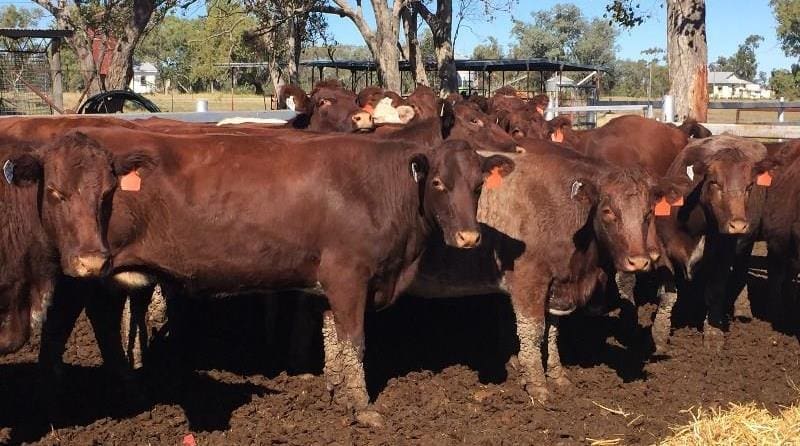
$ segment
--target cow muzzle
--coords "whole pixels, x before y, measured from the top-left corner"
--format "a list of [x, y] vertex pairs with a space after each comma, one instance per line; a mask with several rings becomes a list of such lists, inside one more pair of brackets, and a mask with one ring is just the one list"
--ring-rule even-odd
[[71, 271], [64, 271], [69, 275], [75, 277], [91, 277], [101, 275], [108, 261], [108, 256], [100, 253], [93, 253], [73, 257], [69, 263]]
[[742, 219], [731, 219], [728, 223], [725, 229], [728, 234], [744, 234], [748, 232], [749, 228], [749, 224], [746, 220]]
[[455, 237], [456, 247], [466, 249], [476, 247], [480, 242], [481, 236], [480, 232], [476, 231], [459, 231], [455, 233]]
[[650, 269], [651, 264], [651, 260], [649, 256], [629, 256], [625, 258], [622, 270], [625, 272], [635, 272], [646, 271]]
[[355, 128], [358, 131], [371, 130], [374, 126], [372, 116], [367, 112], [358, 112], [352, 115], [351, 118]]

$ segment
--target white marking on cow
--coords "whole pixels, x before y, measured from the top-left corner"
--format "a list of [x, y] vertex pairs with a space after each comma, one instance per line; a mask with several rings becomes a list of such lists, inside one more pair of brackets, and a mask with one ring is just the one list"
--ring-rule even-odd
[[560, 310], [549, 308], [548, 309], [548, 314], [555, 316], [565, 316], [569, 315], [575, 311], [575, 308], [574, 308], [570, 310]]
[[695, 173], [694, 172], [693, 165], [690, 165], [686, 167], [686, 173], [687, 175], [691, 181], [694, 181], [694, 177]]
[[46, 291], [41, 294], [41, 306], [39, 309], [31, 308], [30, 328], [32, 333], [36, 333], [40, 330], [47, 318], [47, 313], [52, 301], [53, 291]]
[[570, 199], [574, 199], [580, 189], [583, 185], [584, 184], [577, 180], [572, 183], [571, 188]]
[[295, 101], [293, 96], [289, 96], [286, 100], [286, 104], [288, 109], [292, 111], [296, 111], [296, 106]]
[[250, 123], [272, 125], [282, 125], [287, 123], [288, 121], [280, 119], [272, 118], [264, 118], [242, 117], [233, 117], [231, 118], [226, 118], [220, 121], [216, 124], [217, 126], [241, 124]]
[[124, 287], [131, 288], [139, 288], [151, 285], [153, 282], [153, 278], [147, 274], [136, 272], [128, 271], [126, 272], [121, 272], [114, 275], [113, 278], [117, 283]]
[[702, 235], [699, 241], [690, 255], [686, 266], [687, 272], [687, 279], [691, 280], [693, 270], [695, 265], [703, 258], [706, 239], [705, 235]]
[[[372, 114], [373, 120], [375, 124], [405, 124], [414, 117], [414, 111], [412, 107], [405, 106], [393, 107], [392, 104], [392, 98], [384, 97], [376, 105]], [[402, 108], [402, 117], [400, 112]]]

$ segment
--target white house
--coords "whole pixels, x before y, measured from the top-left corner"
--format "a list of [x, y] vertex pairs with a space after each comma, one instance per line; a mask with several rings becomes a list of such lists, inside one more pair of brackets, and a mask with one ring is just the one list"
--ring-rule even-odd
[[738, 78], [733, 72], [721, 72], [709, 71], [708, 76], [708, 82], [711, 99], [768, 99], [772, 97], [772, 91], [756, 83]]
[[158, 72], [157, 68], [153, 64], [145, 62], [140, 64], [134, 65], [133, 72], [134, 70], [134, 75], [129, 86], [130, 89], [139, 94], [146, 93], [152, 93], [156, 91], [156, 83]]

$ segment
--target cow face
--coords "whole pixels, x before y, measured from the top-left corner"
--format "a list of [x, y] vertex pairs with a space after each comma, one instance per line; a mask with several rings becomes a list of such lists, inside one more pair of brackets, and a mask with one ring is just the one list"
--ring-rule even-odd
[[636, 272], [650, 270], [654, 262], [660, 259], [661, 253], [659, 245], [654, 242], [654, 204], [662, 198], [663, 194], [659, 193], [653, 179], [642, 170], [614, 170], [602, 176], [594, 182], [579, 180], [573, 184], [573, 199], [585, 200], [594, 204], [593, 227], [598, 240], [617, 270], [627, 272]]
[[508, 132], [514, 139], [519, 140], [525, 138], [531, 138], [544, 140], [548, 139], [550, 132], [549, 126], [542, 116], [535, 112], [516, 111], [509, 113], [506, 119]]
[[703, 175], [700, 192], [700, 201], [710, 221], [715, 221], [720, 233], [733, 235], [746, 234], [751, 231], [750, 219], [748, 215], [748, 204], [752, 192], [757, 185], [759, 176], [769, 173], [776, 163], [770, 159], [754, 162], [738, 149], [723, 149], [689, 167], [695, 175]]
[[516, 141], [485, 114], [477, 110], [466, 103], [458, 103], [453, 107], [454, 123], [448, 138], [469, 141], [471, 146], [476, 150], [487, 151], [515, 152], [522, 153], [525, 149], [517, 145]]
[[362, 110], [358, 105], [354, 94], [337, 88], [323, 87], [315, 89], [310, 98], [312, 111], [308, 130], [323, 132], [360, 132], [369, 131], [374, 128], [371, 114], [367, 111]]
[[149, 158], [139, 153], [113, 157], [95, 142], [83, 134], [77, 132], [63, 137], [52, 146], [34, 154], [26, 154], [9, 161], [6, 176], [14, 185], [23, 186], [38, 184], [40, 190], [41, 214], [43, 226], [59, 251], [62, 269], [65, 274], [76, 277], [99, 276], [108, 262], [109, 254], [105, 238], [105, 226], [109, 215], [111, 198], [119, 183], [118, 178], [148, 163]]
[[463, 141], [446, 141], [429, 156], [416, 155], [412, 158], [410, 167], [412, 175], [419, 184], [422, 203], [421, 210], [427, 220], [434, 222], [442, 229], [445, 241], [448, 245], [460, 248], [473, 248], [480, 243], [480, 229], [476, 218], [478, 199], [485, 180], [490, 183], [500, 181], [514, 170], [514, 162], [501, 154], [482, 158]]

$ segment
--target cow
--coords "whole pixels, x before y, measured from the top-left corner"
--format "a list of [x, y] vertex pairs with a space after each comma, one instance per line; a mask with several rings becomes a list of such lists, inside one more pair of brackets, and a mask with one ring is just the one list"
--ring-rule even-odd
[[[561, 148], [549, 143], [551, 147], [515, 156], [515, 172], [504, 179], [488, 180], [478, 204], [478, 218], [482, 225], [482, 244], [472, 251], [452, 250], [443, 243], [431, 243], [423, 255], [417, 276], [409, 291], [414, 294], [429, 297], [447, 297], [504, 292], [510, 295], [516, 318], [520, 349], [518, 358], [523, 370], [524, 387], [531, 397], [541, 401], [548, 398], [547, 377], [560, 386], [570, 383], [561, 365], [555, 341], [557, 332], [557, 316], [568, 314], [586, 303], [594, 293], [604, 291], [608, 267], [628, 272], [645, 271], [651, 269], [660, 252], [649, 249], [648, 234], [652, 229], [653, 207], [663, 196], [665, 190], [641, 169], [622, 169], [575, 154], [566, 156]], [[542, 360], [542, 348], [547, 348], [548, 360], [546, 370]], [[503, 187], [490, 187], [501, 182]]]
[[[724, 345], [733, 298], [731, 290], [737, 287], [736, 281], [745, 278], [747, 264], [762, 215], [767, 187], [771, 184], [771, 174], [776, 165], [775, 160], [767, 157], [767, 150], [761, 143], [727, 135], [721, 135], [692, 141], [676, 158], [667, 172], [667, 177], [686, 184], [684, 203], [662, 203], [664, 216], [656, 219], [657, 230], [667, 254], [675, 265], [675, 277], [670, 281], [686, 282], [703, 295], [707, 314], [704, 324], [704, 343], [709, 349], [720, 350]], [[665, 351], [669, 336], [671, 311], [677, 297], [674, 283], [667, 283], [653, 326], [654, 340], [659, 351]]]
[[63, 272], [75, 277], [93, 277], [109, 272], [119, 283], [132, 287], [152, 282], [151, 276], [166, 275], [183, 283], [191, 293], [232, 293], [288, 287], [309, 288], [324, 291], [330, 308], [324, 316], [325, 377], [336, 402], [356, 410], [362, 423], [381, 424], [380, 415], [370, 410], [362, 363], [364, 344], [363, 317], [368, 304], [379, 307], [391, 304], [412, 280], [426, 238], [440, 232], [447, 245], [471, 249], [481, 242], [476, 215], [478, 195], [487, 176], [506, 176], [515, 168], [512, 160], [499, 154], [481, 158], [465, 142], [448, 141], [436, 149], [402, 142], [382, 142], [354, 136], [324, 136], [299, 140], [224, 136], [176, 136], [132, 131], [86, 128], [67, 133], [53, 149], [12, 158], [14, 184], [38, 183], [44, 228], [53, 232]]
[[678, 127], [635, 115], [625, 115], [613, 119], [603, 126], [588, 130], [573, 130], [569, 119], [565, 117], [557, 117], [549, 122], [552, 141], [560, 142], [591, 157], [608, 161], [621, 166], [641, 166], [654, 176], [664, 176], [677, 155], [687, 144], [691, 138], [702, 138], [710, 136], [709, 131], [696, 122], [689, 120]]
[[791, 315], [796, 314], [796, 288], [792, 281], [800, 270], [800, 209], [798, 181], [800, 177], [800, 140], [792, 140], [782, 143], [766, 144], [771, 157], [777, 159], [780, 164], [766, 198], [761, 229], [763, 239], [767, 242], [768, 295], [767, 314], [774, 327], [783, 329], [791, 326], [791, 322], [795, 321]]

